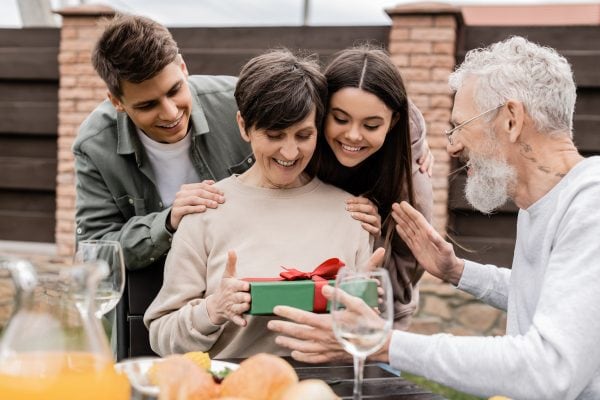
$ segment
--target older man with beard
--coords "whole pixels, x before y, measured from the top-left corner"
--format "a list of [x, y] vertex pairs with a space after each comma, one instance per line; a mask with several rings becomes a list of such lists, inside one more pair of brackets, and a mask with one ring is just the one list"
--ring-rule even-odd
[[[457, 337], [445, 334], [425, 335], [394, 331], [385, 349], [371, 358], [389, 362], [399, 369], [424, 376], [463, 391], [485, 396], [501, 394], [517, 399], [600, 399], [600, 202], [600, 157], [582, 158], [572, 141], [572, 120], [576, 95], [571, 68], [566, 60], [552, 49], [539, 46], [518, 36], [469, 53], [464, 62], [450, 77], [450, 84], [456, 92], [452, 118], [455, 127], [448, 132], [448, 153], [465, 160], [469, 169], [465, 196], [475, 208], [488, 213], [499, 207], [510, 197], [519, 208], [516, 244], [512, 270], [456, 258], [452, 245], [444, 240], [415, 209], [405, 203], [393, 206], [398, 233], [427, 271], [490, 305], [507, 311], [507, 335], [498, 337]], [[327, 318], [280, 306], [275, 312], [294, 321], [272, 321], [273, 329], [283, 333], [277, 342], [293, 349], [293, 357], [306, 361], [322, 361], [340, 356]], [[332, 288], [323, 291], [330, 297]]]

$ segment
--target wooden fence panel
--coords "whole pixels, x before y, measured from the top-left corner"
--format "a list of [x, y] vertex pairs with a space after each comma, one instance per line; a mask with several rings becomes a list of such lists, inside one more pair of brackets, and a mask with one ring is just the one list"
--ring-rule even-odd
[[0, 80], [14, 80], [18, 79], [29, 80], [47, 80], [57, 82], [58, 78], [58, 65], [57, 61], [60, 32], [58, 28], [26, 28], [22, 29], [0, 29], [0, 60], [4, 60], [0, 64]]
[[0, 100], [0, 154], [0, 196], [0, 240], [53, 242], [55, 226], [55, 201], [58, 111], [58, 65], [57, 61], [60, 33], [57, 28], [26, 28], [22, 29], [0, 29], [0, 92], [3, 96]]
[[[469, 49], [485, 46], [513, 35], [523, 36], [534, 42], [557, 49], [571, 63], [574, 73], [578, 96], [574, 119], [574, 140], [580, 151], [586, 156], [600, 154], [600, 115], [598, 111], [600, 107], [600, 59], [600, 26], [523, 27], [471, 27], [467, 26], [462, 28], [456, 60], [460, 63]], [[485, 216], [475, 210], [466, 203], [463, 192], [466, 175], [463, 171], [450, 181], [449, 205], [450, 219], [448, 233], [467, 250], [457, 248], [458, 255], [472, 260], [504, 266], [511, 266], [516, 228], [516, 206], [510, 203], [500, 208], [496, 214]], [[455, 160], [452, 168], [461, 168], [460, 164]]]
[[221, 74], [237, 76], [244, 63], [249, 59], [269, 49], [285, 47], [293, 51], [301, 51], [307, 54], [316, 53], [322, 63], [327, 62], [332, 54], [347, 47], [364, 43], [371, 43], [378, 46], [387, 47], [389, 27], [384, 26], [366, 27], [274, 27], [220, 28], [174, 28], [170, 29], [179, 46], [191, 74]]
[[339, 50], [359, 43], [372, 42], [386, 45], [388, 41], [389, 27], [385, 26], [358, 26], [348, 27], [340, 26], [338, 27], [254, 27], [232, 28], [170, 28], [173, 35], [181, 49], [218, 49], [231, 52], [251, 49], [261, 51], [270, 48], [285, 46], [293, 50], [306, 49], [319, 51], [324, 49]]

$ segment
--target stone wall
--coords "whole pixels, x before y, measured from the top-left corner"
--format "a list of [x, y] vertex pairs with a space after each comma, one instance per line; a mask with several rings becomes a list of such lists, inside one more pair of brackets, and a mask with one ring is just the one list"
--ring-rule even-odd
[[[56, 256], [54, 246], [40, 245], [30, 245], [26, 243], [12, 243], [14, 244], [0, 246], [0, 261], [4, 258], [14, 258], [25, 259], [35, 264], [60, 262], [64, 262], [70, 260], [70, 258], [60, 257]], [[14, 310], [16, 290], [10, 272], [4, 269], [0, 269], [0, 333]]]
[[423, 279], [420, 286], [420, 307], [409, 330], [415, 332], [431, 334], [441, 332], [464, 336], [469, 335], [501, 335], [505, 334], [506, 320], [505, 313], [482, 303], [470, 295], [456, 289], [450, 285], [441, 282], [435, 278], [428, 276]]
[[15, 298], [15, 288], [13, 283], [9, 272], [5, 270], [0, 270], [0, 332], [5, 325], [14, 308]]

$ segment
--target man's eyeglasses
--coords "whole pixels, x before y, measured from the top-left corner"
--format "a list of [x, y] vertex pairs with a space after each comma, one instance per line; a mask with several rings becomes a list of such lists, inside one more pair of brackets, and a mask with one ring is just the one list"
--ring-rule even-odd
[[485, 111], [463, 122], [449, 130], [445, 130], [445, 135], [446, 135], [450, 144], [453, 145], [453, 139], [454, 133], [462, 128], [469, 123], [483, 116], [504, 106], [504, 103], [499, 105]]

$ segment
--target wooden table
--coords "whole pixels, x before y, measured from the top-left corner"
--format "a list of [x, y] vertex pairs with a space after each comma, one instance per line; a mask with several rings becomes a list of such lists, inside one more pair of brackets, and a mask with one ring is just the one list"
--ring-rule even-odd
[[[368, 400], [374, 399], [381, 400], [444, 400], [445, 398], [400, 377], [399, 372], [385, 364], [375, 363], [365, 364], [363, 383], [363, 399]], [[318, 365], [301, 363], [287, 357], [285, 359], [293, 366], [301, 380], [314, 378], [323, 380], [328, 383], [334, 392], [343, 399], [352, 399], [354, 371], [352, 365], [342, 364], [336, 364]], [[138, 393], [134, 393], [131, 400], [153, 400], [153, 397], [142, 396]], [[228, 359], [224, 361], [240, 363], [242, 359]]]

